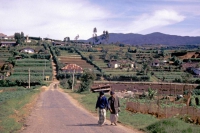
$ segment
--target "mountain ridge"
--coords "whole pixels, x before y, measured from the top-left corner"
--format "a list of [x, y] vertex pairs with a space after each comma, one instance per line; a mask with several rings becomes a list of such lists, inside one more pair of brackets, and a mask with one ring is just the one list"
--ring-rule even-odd
[[[125, 33], [127, 34], [121, 33], [109, 33], [109, 38], [108, 42], [105, 42], [107, 41], [101, 39], [101, 35], [99, 36], [98, 37], [99, 40], [95, 43], [97, 44], [101, 43], [115, 43], [117, 42], [127, 44], [135, 45], [150, 44], [155, 44], [172, 45], [189, 45], [200, 44], [200, 36], [185, 36], [171, 35], [158, 32], [152, 32], [154, 33], [147, 34], [145, 35], [133, 33]], [[89, 38], [86, 42], [93, 42], [93, 38]]]

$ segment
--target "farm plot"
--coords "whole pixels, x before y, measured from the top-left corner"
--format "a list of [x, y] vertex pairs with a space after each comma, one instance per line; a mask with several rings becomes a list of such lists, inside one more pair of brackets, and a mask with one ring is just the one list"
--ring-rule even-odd
[[81, 52], [81, 53], [84, 57], [89, 58], [89, 56], [90, 54], [95, 56], [95, 59], [94, 57], [93, 63], [97, 65], [98, 66], [103, 69], [103, 68], [107, 68], [108, 67], [107, 63], [105, 63], [103, 59], [100, 58], [101, 55], [104, 55], [100, 52]]
[[0, 104], [1, 104], [6, 101], [13, 98], [17, 98], [32, 92], [34, 91], [32, 89], [28, 89], [27, 91], [27, 89], [23, 89], [18, 87], [19, 88], [10, 88], [4, 87], [2, 88], [1, 86], [0, 90], [2, 90], [2, 92], [0, 94]]
[[66, 55], [64, 56], [60, 56], [58, 57], [61, 63], [66, 64], [76, 64], [84, 69], [88, 69], [92, 70], [96, 73], [99, 73], [99, 71], [92, 65], [88, 63], [84, 60], [81, 58], [81, 56], [76, 53], [70, 54], [72, 53], [68, 53], [66, 50], [66, 52], [62, 51], [61, 54], [62, 55]]
[[83, 60], [80, 58], [72, 58], [64, 57], [60, 57], [60, 61], [65, 64], [76, 64], [84, 69], [88, 69], [92, 70], [96, 72], [100, 72], [92, 65], [91, 65], [84, 60]]
[[0, 66], [2, 66], [8, 58], [12, 56], [9, 52], [8, 50], [0, 50]]
[[168, 72], [164, 71], [166, 72], [154, 72], [155, 77], [159, 79], [159, 80], [163, 80], [164, 78], [164, 81], [172, 82], [173, 81], [176, 79], [180, 79], [181, 81], [185, 76], [186, 78], [186, 74], [188, 73], [182, 72]]
[[[193, 90], [197, 85], [178, 84], [174, 83], [175, 84], [165, 83], [135, 83], [137, 82], [131, 83], [114, 83], [110, 82], [109, 84], [112, 86], [112, 90], [116, 92], [122, 92], [133, 91], [131, 92], [142, 94], [143, 92], [147, 92], [149, 88], [152, 88], [153, 90], [157, 90], [157, 94], [165, 96], [168, 95], [172, 95], [183, 94], [184, 90]], [[101, 84], [97, 84], [97, 83], [94, 85], [103, 85]], [[105, 85], [107, 83], [106, 81]]]
[[29, 70], [30, 68], [30, 72], [31, 82], [39, 82], [44, 80], [44, 76], [50, 76], [50, 80], [52, 76], [52, 72], [51, 61], [43, 59], [44, 60], [38, 59], [20, 59], [22, 60], [17, 60], [15, 65], [13, 74], [9, 77], [6, 79], [13, 81], [20, 80], [18, 81], [28, 82]]

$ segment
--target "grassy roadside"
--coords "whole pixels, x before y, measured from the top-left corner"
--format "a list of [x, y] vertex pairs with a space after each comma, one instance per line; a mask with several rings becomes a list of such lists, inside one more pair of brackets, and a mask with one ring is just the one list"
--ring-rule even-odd
[[[35, 103], [38, 96], [41, 91], [41, 89], [36, 89], [38, 88], [30, 90], [27, 93], [19, 96], [7, 99], [5, 102], [0, 103], [0, 131], [1, 133], [5, 133], [16, 132], [22, 128], [23, 124], [25, 119], [24, 118], [28, 115], [31, 108]], [[10, 91], [11, 95], [13, 94]], [[9, 93], [8, 91], [7, 93]]]
[[[119, 122], [124, 125], [141, 130], [145, 132], [154, 133], [200, 133], [200, 126], [195, 125], [187, 123], [186, 123], [183, 121], [176, 118], [162, 119], [163, 120], [158, 119], [153, 116], [147, 114], [133, 113], [129, 112], [125, 110], [126, 106], [126, 101], [125, 99], [121, 99], [120, 101], [121, 105], [121, 110], [122, 110], [119, 114]], [[95, 106], [98, 94], [96, 93], [85, 93], [81, 94], [73, 92], [70, 90], [68, 90], [64, 89], [66, 93], [67, 93], [70, 95], [80, 103], [88, 110], [92, 113], [95, 114], [96, 114], [95, 110]], [[106, 114], [108, 114], [107, 116], [109, 119], [109, 113]], [[108, 97], [109, 97], [109, 95], [105, 95]]]

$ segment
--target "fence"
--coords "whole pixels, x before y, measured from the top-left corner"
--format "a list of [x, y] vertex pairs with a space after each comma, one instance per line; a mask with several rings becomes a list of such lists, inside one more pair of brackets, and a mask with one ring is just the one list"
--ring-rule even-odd
[[200, 109], [193, 107], [189, 106], [177, 107], [163, 107], [163, 108], [160, 106], [155, 101], [153, 102], [144, 103], [134, 102], [127, 102], [126, 105], [126, 109], [132, 112], [139, 112], [141, 113], [154, 115], [159, 118], [167, 118], [175, 116], [179, 116], [184, 118], [186, 115], [188, 119], [191, 122], [198, 124], [200, 124]]

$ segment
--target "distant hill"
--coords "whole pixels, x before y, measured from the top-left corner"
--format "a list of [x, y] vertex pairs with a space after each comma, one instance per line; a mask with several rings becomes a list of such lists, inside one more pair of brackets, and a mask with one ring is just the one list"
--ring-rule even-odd
[[[200, 44], [200, 36], [196, 37], [184, 36], [170, 35], [157, 32], [149, 34], [144, 35], [140, 34], [138, 34], [128, 33], [130, 34], [114, 33], [110, 33], [109, 36], [109, 43], [113, 43], [118, 42], [126, 44], [136, 45], [147, 44], [156, 44], [173, 45], [185, 45]], [[102, 38], [98, 36], [99, 40], [97, 43], [103, 43], [106, 41], [99, 38]], [[93, 42], [93, 39], [91, 38], [87, 40], [85, 41], [87, 42]]]

